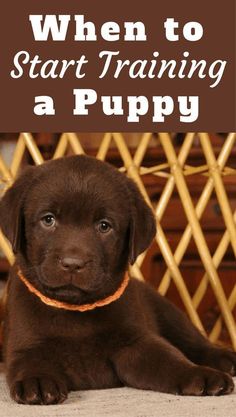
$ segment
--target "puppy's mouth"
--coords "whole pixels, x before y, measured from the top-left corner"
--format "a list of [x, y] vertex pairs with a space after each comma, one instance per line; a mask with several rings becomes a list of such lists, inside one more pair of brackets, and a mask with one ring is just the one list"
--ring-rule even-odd
[[71, 273], [67, 273], [65, 277], [59, 276], [56, 272], [57, 279], [51, 279], [51, 275], [48, 271], [46, 274], [44, 270], [40, 265], [36, 272], [38, 280], [43, 290], [49, 295], [50, 295], [52, 299], [54, 295], [63, 296], [78, 296], [88, 294], [95, 289], [91, 287], [88, 277], [84, 276], [79, 276], [79, 277], [75, 274]]
[[66, 277], [67, 282], [58, 282], [57, 284], [53, 282], [52, 283], [48, 282], [47, 275], [45, 275], [43, 270], [40, 267], [37, 273], [37, 279], [39, 286], [39, 290], [46, 296], [53, 299], [71, 304], [77, 304], [93, 302], [102, 297], [103, 297], [104, 293], [103, 289], [101, 287], [101, 281], [93, 279], [91, 283], [91, 276], [82, 276], [79, 278], [72, 274]]
[[75, 286], [71, 284], [65, 285], [58, 287], [51, 287], [47, 285], [43, 284], [42, 284], [44, 291], [45, 295], [49, 296], [51, 298], [66, 302], [75, 303], [79, 302], [81, 296], [85, 296], [89, 292]]

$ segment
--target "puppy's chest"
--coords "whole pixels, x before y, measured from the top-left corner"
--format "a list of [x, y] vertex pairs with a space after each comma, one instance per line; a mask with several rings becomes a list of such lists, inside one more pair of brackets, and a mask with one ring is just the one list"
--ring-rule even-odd
[[116, 345], [114, 334], [114, 330], [106, 323], [91, 319], [85, 316], [79, 317], [73, 315], [56, 315], [50, 319], [50, 324], [46, 333], [41, 335], [41, 339], [39, 342], [42, 348], [46, 348], [47, 355], [53, 352], [53, 357], [56, 358], [63, 368], [67, 378], [71, 390], [72, 389], [106, 388], [120, 386], [120, 382], [110, 364], [110, 357]]
[[93, 343], [97, 342], [107, 334], [111, 332], [111, 323], [107, 324], [104, 320], [94, 317], [89, 317], [85, 315], [71, 312], [63, 312], [61, 315], [59, 311], [59, 313], [52, 315], [49, 321], [47, 331], [47, 336], [52, 337], [59, 337], [72, 339], [78, 343], [80, 342], [89, 341]]

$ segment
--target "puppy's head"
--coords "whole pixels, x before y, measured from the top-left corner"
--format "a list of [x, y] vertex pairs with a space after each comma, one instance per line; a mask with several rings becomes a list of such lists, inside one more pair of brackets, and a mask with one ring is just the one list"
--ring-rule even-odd
[[80, 304], [95, 301], [114, 292], [122, 280], [128, 261], [132, 264], [138, 255], [148, 247], [155, 234], [155, 222], [151, 211], [144, 201], [134, 183], [110, 165], [86, 156], [75, 156], [48, 162], [38, 167], [31, 167], [25, 170], [10, 189], [6, 192], [0, 203], [0, 225], [4, 233], [11, 242], [20, 267], [27, 278], [33, 285], [47, 296], [63, 301]]

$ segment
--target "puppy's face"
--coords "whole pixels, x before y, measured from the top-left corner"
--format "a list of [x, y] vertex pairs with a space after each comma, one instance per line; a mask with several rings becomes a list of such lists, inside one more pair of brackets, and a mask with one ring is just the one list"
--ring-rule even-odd
[[88, 299], [113, 292], [117, 285], [116, 279], [120, 279], [127, 262], [128, 246], [129, 214], [129, 207], [127, 199], [122, 196], [124, 191], [117, 178], [111, 181], [108, 174], [96, 169], [93, 163], [90, 168], [80, 164], [76, 168], [70, 167], [59, 174], [50, 177], [50, 171], [44, 173], [26, 196], [24, 214], [25, 212], [26, 253], [28, 261], [44, 290], [47, 295], [76, 302], [82, 297]]
[[28, 279], [46, 296], [67, 302], [80, 304], [97, 300], [114, 292], [120, 284], [129, 259], [133, 262], [138, 254], [147, 247], [155, 233], [155, 224], [151, 211], [146, 205], [133, 183], [109, 165], [85, 156], [76, 156], [46, 163], [42, 166], [30, 168], [17, 180], [15, 184], [5, 195], [0, 204], [0, 222], [4, 232], [11, 241], [15, 250], [18, 254], [18, 261]]

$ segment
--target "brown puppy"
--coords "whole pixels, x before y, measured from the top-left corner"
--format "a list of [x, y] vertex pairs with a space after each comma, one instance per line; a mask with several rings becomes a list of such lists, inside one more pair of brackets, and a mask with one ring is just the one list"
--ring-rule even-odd
[[[228, 394], [234, 389], [231, 375], [236, 375], [236, 354], [212, 345], [201, 335], [181, 312], [147, 285], [132, 278], [125, 289], [124, 276], [128, 263], [133, 263], [138, 255], [148, 247], [155, 234], [155, 222], [151, 211], [147, 206], [133, 182], [109, 165], [85, 156], [76, 156], [49, 162], [39, 167], [29, 167], [6, 193], [0, 204], [0, 223], [3, 231], [10, 241], [16, 254], [16, 262], [10, 273], [8, 303], [5, 323], [4, 354], [7, 371], [7, 378], [12, 398], [22, 404], [52, 404], [64, 401], [69, 390], [118, 387], [124, 385], [145, 389], [190, 395], [211, 395]], [[49, 299], [69, 305], [82, 306], [108, 300], [109, 304], [86, 311], [73, 311], [44, 304]], [[31, 292], [19, 276], [19, 267], [26, 282], [46, 298], [42, 300]]]

